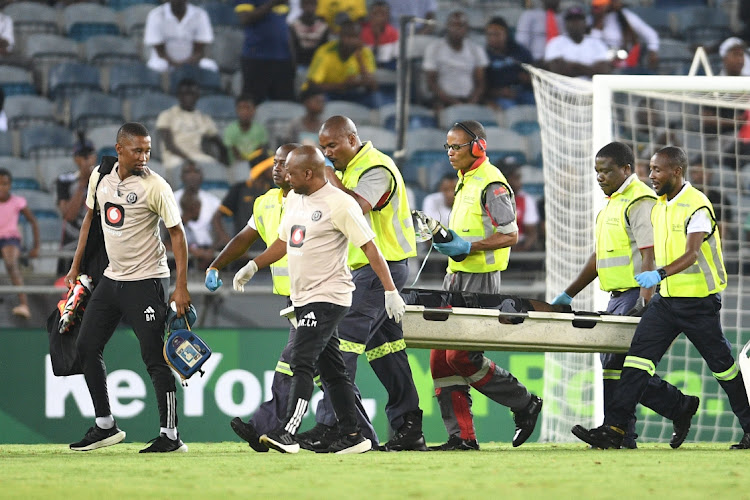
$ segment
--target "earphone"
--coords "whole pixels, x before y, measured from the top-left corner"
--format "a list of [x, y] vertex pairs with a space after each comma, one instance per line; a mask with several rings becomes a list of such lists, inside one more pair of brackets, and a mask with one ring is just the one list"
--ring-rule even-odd
[[473, 157], [478, 158], [482, 157], [485, 155], [487, 144], [485, 139], [479, 138], [476, 134], [463, 124], [460, 122], [455, 122], [454, 127], [459, 127], [472, 137], [471, 146], [470, 152]]

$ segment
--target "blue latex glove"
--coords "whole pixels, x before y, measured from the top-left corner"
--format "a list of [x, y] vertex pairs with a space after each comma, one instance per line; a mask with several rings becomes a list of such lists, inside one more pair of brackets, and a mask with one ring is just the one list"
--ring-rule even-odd
[[471, 250], [471, 242], [463, 239], [456, 234], [454, 230], [450, 229], [448, 230], [452, 234], [453, 238], [450, 242], [442, 243], [432, 243], [435, 249], [442, 254], [449, 256], [455, 256], [465, 254], [469, 254]]
[[656, 270], [639, 273], [635, 277], [635, 279], [642, 288], [650, 288], [655, 286], [662, 280], [659, 274]]
[[206, 288], [210, 291], [213, 292], [222, 286], [223, 282], [219, 277], [219, 273], [217, 269], [213, 268], [209, 268], [206, 272], [205, 283]]
[[573, 298], [566, 293], [567, 292], [562, 292], [562, 293], [555, 297], [551, 303], [550, 301], [550, 305], [570, 305], [572, 301]]

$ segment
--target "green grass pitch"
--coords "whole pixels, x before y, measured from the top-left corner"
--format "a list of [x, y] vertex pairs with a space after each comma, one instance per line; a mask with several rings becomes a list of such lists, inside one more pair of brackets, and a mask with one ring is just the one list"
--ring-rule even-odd
[[394, 453], [372, 452], [361, 455], [321, 455], [303, 451], [296, 455], [286, 455], [274, 452], [256, 453], [242, 442], [188, 443], [190, 449], [188, 454], [138, 455], [144, 443], [126, 443], [90, 452], [73, 452], [65, 445], [0, 445], [0, 499], [38, 499], [103, 500], [151, 498], [211, 499], [215, 498], [324, 499], [382, 498], [477, 499], [488, 495], [501, 499], [572, 498], [670, 498], [750, 498], [748, 487], [750, 451], [729, 451], [729, 443], [688, 443], [673, 451], [668, 444], [640, 444], [639, 450], [590, 450], [583, 444], [551, 444], [529, 443], [515, 449], [506, 443], [483, 443], [479, 452], [408, 452]]

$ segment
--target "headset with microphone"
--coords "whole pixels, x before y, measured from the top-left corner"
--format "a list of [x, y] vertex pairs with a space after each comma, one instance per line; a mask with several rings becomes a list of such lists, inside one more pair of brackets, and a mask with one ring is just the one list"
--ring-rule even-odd
[[487, 145], [486, 140], [479, 137], [471, 130], [461, 122], [457, 122], [454, 124], [454, 128], [458, 127], [464, 130], [472, 138], [470, 151], [471, 155], [475, 158], [480, 158], [485, 156]]

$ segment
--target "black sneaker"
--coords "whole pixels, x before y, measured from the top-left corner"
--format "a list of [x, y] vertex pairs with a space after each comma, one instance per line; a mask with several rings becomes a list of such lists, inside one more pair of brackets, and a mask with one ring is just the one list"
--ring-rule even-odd
[[69, 445], [70, 449], [76, 451], [88, 451], [117, 444], [124, 440], [126, 433], [118, 428], [116, 424], [111, 429], [103, 429], [95, 425], [88, 430], [82, 440], [78, 442]]
[[252, 424], [248, 422], [244, 423], [240, 417], [235, 417], [230, 423], [232, 430], [242, 439], [247, 442], [251, 448], [257, 452], [268, 452], [268, 447], [259, 441], [260, 436]]
[[372, 449], [372, 442], [359, 432], [355, 435], [345, 434], [342, 435], [327, 448], [323, 449], [316, 449], [316, 453], [354, 454], [364, 453]]
[[624, 438], [625, 432], [618, 427], [607, 425], [603, 425], [599, 427], [589, 430], [579, 425], [577, 425], [572, 428], [571, 432], [578, 438], [595, 448], [606, 449], [611, 448], [620, 449]]
[[261, 436], [259, 442], [282, 453], [298, 453], [300, 449], [300, 446], [293, 435], [283, 429], [270, 432]]
[[338, 426], [329, 426], [318, 422], [312, 429], [295, 435], [295, 439], [302, 449], [313, 451], [320, 450], [328, 448], [331, 444], [339, 438]]
[[428, 448], [431, 451], [462, 451], [479, 450], [478, 442], [474, 439], [469, 440], [465, 440], [456, 435], [452, 435], [446, 443], [440, 445], [432, 446]]
[[404, 422], [393, 437], [393, 438], [379, 448], [380, 451], [428, 451], [422, 430], [422, 410], [418, 409], [404, 414]]
[[188, 452], [188, 446], [184, 444], [181, 440], [178, 432], [177, 439], [173, 440], [167, 437], [166, 433], [160, 433], [159, 436], [149, 441], [150, 446], [139, 451], [139, 453], [155, 453], [178, 452], [184, 453]]
[[750, 449], [750, 433], [746, 432], [741, 439], [739, 443], [730, 446], [730, 449], [734, 450], [743, 449]]
[[691, 426], [692, 417], [697, 413], [700, 401], [698, 397], [692, 396], [686, 396], [687, 399], [683, 413], [673, 421], [673, 433], [669, 444], [672, 448], [676, 449], [683, 443], [687, 436]]
[[534, 430], [543, 404], [543, 400], [537, 396], [531, 394], [531, 399], [527, 405], [522, 411], [514, 412], [515, 432], [512, 442], [513, 447], [517, 447], [523, 444], [530, 437]]

